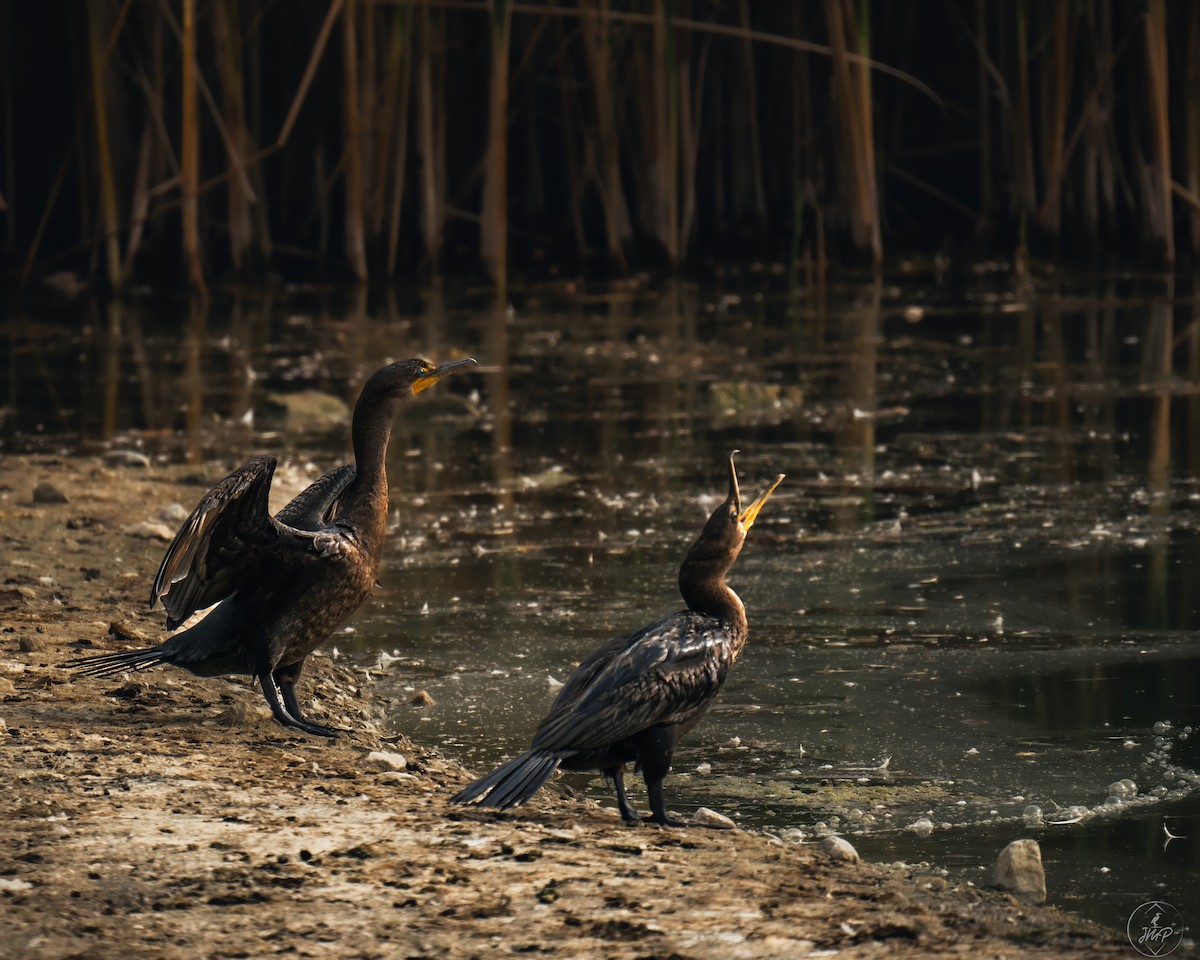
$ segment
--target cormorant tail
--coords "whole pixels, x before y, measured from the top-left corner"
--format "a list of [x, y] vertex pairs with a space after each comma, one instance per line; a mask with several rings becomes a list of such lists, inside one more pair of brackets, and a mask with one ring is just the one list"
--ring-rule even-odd
[[130, 670], [140, 671], [172, 660], [172, 655], [166, 648], [166, 643], [152, 647], [74, 659], [66, 662], [63, 666], [76, 671], [75, 678], [90, 677], [108, 677]]
[[507, 809], [521, 804], [534, 794], [550, 777], [559, 766], [561, 758], [549, 753], [531, 751], [510, 760], [492, 772], [469, 785], [451, 798], [451, 802], [464, 804], [477, 802], [480, 806]]

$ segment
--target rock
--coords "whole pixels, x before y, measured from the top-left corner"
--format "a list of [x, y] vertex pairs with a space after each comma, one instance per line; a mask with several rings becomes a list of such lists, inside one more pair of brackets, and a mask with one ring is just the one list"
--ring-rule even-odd
[[5, 677], [0, 677], [0, 696], [11, 694], [15, 692], [15, 688], [13, 682]]
[[410, 698], [408, 702], [412, 705], [419, 706], [430, 706], [434, 704], [435, 700], [427, 690], [421, 689]]
[[350, 409], [341, 398], [313, 390], [305, 390], [287, 394], [273, 393], [266, 397], [266, 413], [281, 417], [291, 429], [317, 429], [328, 428], [346, 423], [350, 418]]
[[25, 653], [43, 652], [49, 649], [49, 644], [42, 638], [30, 635], [26, 635], [21, 637], [18, 643], [18, 650]]
[[245, 701], [237, 700], [230, 704], [217, 718], [217, 722], [224, 726], [233, 727], [244, 727], [255, 726], [270, 717], [270, 711], [264, 707], [260, 708], [256, 705]]
[[706, 807], [700, 807], [694, 813], [690, 821], [693, 825], [706, 827], [712, 829], [736, 829], [736, 823], [730, 818]]
[[853, 845], [840, 836], [831, 835], [824, 838], [820, 844], [820, 848], [830, 859], [853, 863], [860, 862], [860, 857]]
[[119, 466], [146, 469], [151, 466], [149, 458], [140, 452], [129, 450], [114, 450], [105, 454], [103, 458], [104, 463], [110, 466]]
[[173, 502], [161, 510], [159, 514], [159, 519], [168, 523], [179, 524], [186, 520], [189, 515], [189, 511], [178, 502]]
[[142, 697], [148, 691], [148, 687], [141, 683], [130, 681], [117, 688], [105, 692], [105, 696], [126, 700], [136, 700]]
[[169, 542], [174, 539], [174, 532], [168, 527], [161, 523], [146, 521], [142, 522], [126, 526], [121, 532], [126, 535], [142, 539], [149, 539]]
[[124, 642], [143, 644], [147, 642], [146, 638], [134, 627], [123, 621], [114, 621], [109, 624], [108, 633], [109, 636]]
[[1000, 854], [994, 872], [993, 882], [997, 886], [1010, 891], [1017, 897], [1030, 903], [1044, 903], [1047, 895], [1045, 876], [1039, 844], [1030, 838], [1012, 841]]
[[378, 774], [375, 778], [376, 782], [383, 784], [391, 783], [396, 784], [418, 780], [416, 776], [410, 773], [399, 771], [385, 771]]
[[34, 886], [30, 882], [14, 878], [6, 878], [0, 878], [0, 892], [20, 892], [30, 890]]
[[0, 591], [0, 600], [9, 601], [31, 601], [37, 599], [37, 593], [33, 588], [25, 585], [16, 585], [7, 587]]
[[384, 771], [403, 771], [407, 766], [407, 760], [402, 754], [383, 751], [371, 751], [364, 756], [363, 765], [367, 768]]
[[32, 498], [34, 503], [47, 504], [61, 504], [70, 502], [68, 497], [59, 489], [52, 484], [47, 482], [41, 482], [36, 485], [33, 491]]

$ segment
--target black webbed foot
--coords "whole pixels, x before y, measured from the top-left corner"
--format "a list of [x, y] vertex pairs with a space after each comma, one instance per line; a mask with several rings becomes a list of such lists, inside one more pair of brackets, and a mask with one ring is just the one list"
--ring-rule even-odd
[[302, 718], [294, 718], [297, 722], [294, 724], [284, 724], [310, 734], [335, 739], [347, 731], [343, 729], [324, 725]]
[[636, 811], [630, 804], [627, 797], [624, 780], [624, 764], [605, 770], [604, 774], [611, 779], [614, 783], [618, 808], [623, 821], [628, 824], [635, 824], [639, 822], [640, 818]]
[[306, 720], [301, 715], [292, 684], [286, 683], [281, 687], [284, 697], [282, 702], [280, 698], [280, 692], [270, 671], [262, 671], [257, 675], [264, 697], [271, 709], [274, 719], [283, 726], [312, 735], [333, 738], [338, 737], [343, 731]]

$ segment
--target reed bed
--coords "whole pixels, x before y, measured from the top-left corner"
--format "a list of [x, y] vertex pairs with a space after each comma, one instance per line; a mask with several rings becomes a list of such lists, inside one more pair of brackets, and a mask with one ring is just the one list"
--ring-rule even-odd
[[1186, 0], [824, 0], [823, 4], [709, 0], [149, 0], [92, 0], [80, 17], [62, 17], [51, 4], [5, 4], [0, 24], [0, 282], [18, 286], [66, 269], [111, 288], [174, 277], [202, 291], [212, 282], [273, 271], [370, 278], [481, 270], [503, 291], [509, 270], [700, 268], [710, 258], [771, 258], [799, 277], [823, 276], [828, 262], [880, 265], [889, 257], [949, 249], [1012, 257], [1116, 257], [1167, 264], [1195, 256], [1200, 240], [1200, 5]]

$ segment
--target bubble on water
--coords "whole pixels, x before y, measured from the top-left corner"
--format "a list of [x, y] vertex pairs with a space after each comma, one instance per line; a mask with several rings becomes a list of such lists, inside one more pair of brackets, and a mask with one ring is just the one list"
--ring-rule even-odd
[[1026, 825], [1031, 826], [1040, 825], [1043, 821], [1043, 812], [1041, 807], [1035, 804], [1030, 804], [1024, 808], [1022, 816]]
[[1159, 721], [1153, 724], [1152, 730], [1155, 734], [1162, 735], [1171, 730], [1171, 725], [1169, 721]]
[[1165, 786], [1160, 785], [1153, 788], [1150, 792], [1153, 797], [1157, 799], [1163, 798], [1167, 795], [1168, 791]]
[[1108, 785], [1107, 789], [1110, 799], [1116, 797], [1119, 801], [1137, 796], [1138, 790], [1136, 783], [1131, 778], [1124, 778]]
[[927, 837], [932, 833], [934, 828], [932, 821], [928, 818], [922, 817], [909, 824], [905, 829], [920, 837]]
[[1110, 795], [1105, 799], [1104, 805], [1109, 806], [1117, 806], [1121, 805], [1123, 801], [1121, 797], [1114, 795]]
[[780, 838], [786, 842], [799, 843], [803, 841], [805, 837], [803, 830], [797, 827], [789, 827], [781, 830], [779, 834]]

